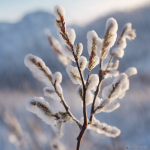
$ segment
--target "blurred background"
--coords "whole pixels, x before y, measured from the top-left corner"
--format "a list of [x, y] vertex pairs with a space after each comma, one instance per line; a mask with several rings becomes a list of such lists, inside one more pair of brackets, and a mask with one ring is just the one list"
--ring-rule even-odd
[[[58, 39], [54, 25], [53, 7], [58, 4], [65, 8], [67, 16], [67, 26], [75, 29], [76, 35], [76, 39], [75, 43], [83, 43], [84, 47], [83, 55], [88, 57], [87, 48], [87, 42], [86, 35], [88, 31], [95, 30], [100, 38], [103, 38], [106, 22], [109, 17], [113, 17], [117, 20], [119, 28], [118, 33], [119, 36], [125, 23], [131, 22], [134, 29], [136, 29], [137, 36], [135, 40], [131, 41], [127, 41], [127, 46], [124, 57], [120, 60], [119, 71], [122, 72], [132, 65], [138, 69], [138, 74], [130, 78], [130, 89], [122, 100], [119, 100], [121, 105], [118, 109], [111, 113], [101, 113], [95, 116], [101, 121], [116, 127], [121, 130], [120, 136], [116, 138], [111, 138], [104, 135], [100, 135], [93, 131], [86, 132], [82, 141], [81, 150], [124, 150], [131, 146], [143, 146], [150, 150], [150, 64], [150, 0], [94, 0], [78, 0], [74, 1], [66, 0], [12, 0], [0, 0], [0, 150], [50, 150], [57, 149], [57, 145], [62, 145], [61, 150], [65, 147], [66, 150], [75, 150], [76, 144], [76, 138], [79, 131], [75, 123], [67, 123], [63, 129], [64, 135], [60, 140], [52, 126], [46, 125], [39, 117], [25, 110], [25, 100], [31, 97], [43, 97], [46, 99], [55, 110], [64, 109], [59, 102], [46, 98], [43, 93], [44, 85], [35, 79], [29, 70], [24, 64], [24, 57], [30, 53], [43, 59], [43, 60], [53, 73], [59, 70], [63, 76], [62, 88], [63, 86], [64, 96], [73, 114], [79, 119], [82, 117], [82, 110], [81, 103], [76, 97], [75, 92], [76, 86], [73, 85], [69, 78], [63, 65], [58, 61], [55, 53], [51, 50], [47, 36], [44, 33], [44, 29], [48, 28], [53, 36]], [[93, 73], [98, 73], [98, 68], [95, 68]], [[88, 106], [88, 110], [90, 111], [91, 106]]]

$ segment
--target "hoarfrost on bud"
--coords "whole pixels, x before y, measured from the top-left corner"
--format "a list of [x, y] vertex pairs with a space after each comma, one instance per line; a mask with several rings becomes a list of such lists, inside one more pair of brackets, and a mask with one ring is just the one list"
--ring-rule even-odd
[[120, 103], [118, 102], [112, 102], [107, 106], [103, 108], [105, 109], [102, 109], [102, 113], [103, 112], [109, 113], [115, 110], [120, 107]]
[[93, 118], [93, 123], [89, 125], [88, 124], [88, 129], [93, 130], [100, 134], [104, 134], [109, 137], [113, 137], [114, 138], [120, 135], [121, 131], [117, 128], [113, 126], [107, 125], [106, 123], [102, 123], [94, 117]]
[[119, 97], [121, 93], [125, 91], [126, 89], [123, 88], [124, 83], [125, 84], [127, 85], [129, 84], [125, 82], [129, 82], [128, 77], [125, 73], [123, 73], [121, 74], [114, 79], [113, 83], [108, 86], [105, 87], [102, 92], [102, 95], [104, 99], [108, 99], [113, 100]]
[[116, 61], [112, 66], [113, 69], [117, 70], [119, 65], [119, 60], [116, 60]]
[[113, 50], [112, 48], [111, 54], [118, 57], [122, 58], [124, 55], [124, 50], [119, 48], [114, 48]]
[[115, 69], [109, 69], [108, 71], [107, 69], [107, 74], [103, 77], [106, 79], [110, 77], [115, 77], [119, 75], [119, 71], [118, 71]]
[[87, 86], [87, 90], [91, 90], [96, 89], [94, 88], [98, 85], [99, 81], [99, 78], [97, 74], [91, 74], [88, 81]]
[[88, 68], [90, 71], [94, 68], [99, 64], [99, 57], [97, 56], [96, 55], [91, 63], [88, 62], [87, 67], [88, 65]]
[[74, 44], [74, 43], [76, 36], [74, 29], [70, 28], [67, 28], [66, 31], [68, 35], [68, 37], [70, 41], [72, 44], [73, 46]]
[[66, 16], [65, 10], [62, 6], [58, 5], [57, 4], [54, 8], [54, 14], [57, 20], [61, 19], [60, 18], [60, 15], [63, 16], [64, 20]]
[[82, 83], [79, 72], [77, 67], [74, 67], [70, 65], [69, 64], [66, 68], [66, 70], [70, 78], [74, 84], [82, 84]]
[[82, 43], [78, 43], [76, 46], [76, 50], [75, 53], [78, 58], [82, 53], [83, 49], [83, 47]]
[[97, 41], [97, 53], [100, 58], [102, 50], [103, 45], [103, 41], [105, 40], [98, 38]]
[[78, 61], [80, 70], [83, 71], [84, 71], [84, 68], [85, 70], [87, 63], [87, 59], [85, 58], [87, 57], [81, 56]]
[[116, 20], [113, 18], [109, 18], [106, 23], [106, 31], [109, 31], [109, 34], [115, 34], [116, 33], [118, 29], [118, 25]]
[[58, 92], [58, 94], [56, 92], [54, 86], [48, 86], [43, 89], [44, 93], [45, 96], [50, 97], [55, 100], [59, 100], [60, 101], [61, 100], [59, 96], [57, 95], [59, 94], [62, 95], [62, 89], [60, 85], [58, 84], [56, 84], [56, 88]]
[[103, 111], [103, 109], [109, 105], [110, 101], [110, 99], [98, 99], [100, 100], [96, 102], [98, 103], [95, 105], [95, 113], [101, 113], [99, 112]]
[[62, 74], [59, 72], [55, 72], [55, 75], [54, 73], [53, 78], [54, 82], [59, 83], [59, 85], [62, 81]]
[[137, 69], [134, 67], [130, 67], [124, 72], [128, 75], [126, 76], [131, 76], [137, 74]]
[[70, 47], [71, 46], [69, 46], [65, 44], [64, 46], [63, 44], [62, 50], [63, 54], [67, 57], [71, 59], [73, 61], [75, 61], [72, 50]]
[[26, 66], [27, 67], [29, 68], [35, 78], [36, 78], [40, 81], [48, 85], [51, 85], [53, 82], [52, 74], [50, 70], [45, 64], [42, 59], [31, 54], [29, 54], [25, 57], [24, 62]]
[[56, 120], [55, 114], [49, 104], [44, 98], [40, 97], [34, 97], [36, 98], [31, 98], [26, 101], [26, 109], [31, 112], [35, 114], [45, 122], [48, 124], [53, 125], [55, 124], [55, 118]]
[[127, 23], [124, 28], [125, 29], [124, 33], [124, 37], [125, 37], [130, 40], [133, 40], [136, 36], [135, 29], [132, 29], [132, 24], [131, 23]]
[[108, 38], [107, 42], [109, 43], [108, 47], [110, 48], [114, 45], [117, 38], [117, 33], [113, 34], [110, 38]]

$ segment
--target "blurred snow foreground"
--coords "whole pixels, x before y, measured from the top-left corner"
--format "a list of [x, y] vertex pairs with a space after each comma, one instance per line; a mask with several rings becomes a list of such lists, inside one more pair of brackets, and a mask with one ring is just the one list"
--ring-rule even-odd
[[[50, 35], [50, 32], [46, 31], [51, 46], [54, 51], [58, 56], [59, 61], [66, 65], [66, 70], [70, 78], [73, 83], [78, 85], [76, 91], [77, 98], [81, 100], [81, 105], [83, 108], [83, 118], [81, 118], [81, 121], [77, 120], [71, 112], [69, 107], [65, 101], [63, 94], [63, 90], [61, 86], [62, 76], [60, 72], [57, 72], [53, 74], [43, 61], [42, 59], [31, 54], [27, 55], [24, 61], [25, 65], [29, 68], [35, 78], [44, 83], [47, 86], [43, 89], [45, 96], [50, 97], [61, 102], [65, 109], [64, 113], [61, 111], [55, 112], [44, 98], [40, 97], [29, 98], [26, 103], [26, 109], [31, 112], [35, 114], [48, 124], [53, 125], [61, 136], [63, 135], [61, 128], [64, 123], [75, 121], [80, 130], [79, 136], [77, 138], [77, 150], [79, 150], [80, 146], [81, 140], [86, 129], [93, 130], [100, 134], [104, 134], [110, 137], [115, 137], [119, 136], [121, 131], [116, 127], [105, 124], [107, 123], [102, 123], [93, 116], [97, 113], [104, 112], [112, 112], [120, 106], [120, 103], [115, 100], [121, 99], [125, 96], [126, 92], [129, 88], [129, 77], [137, 73], [136, 68], [132, 67], [128, 68], [124, 73], [120, 73], [117, 71], [119, 64], [119, 60], [112, 62], [114, 57], [118, 57], [122, 58], [124, 54], [124, 50], [127, 44], [126, 39], [133, 40], [136, 36], [135, 30], [132, 27], [131, 23], [127, 23], [123, 28], [122, 33], [117, 40], [117, 34], [118, 26], [117, 21], [113, 18], [109, 18], [106, 23], [106, 27], [103, 39], [100, 39], [97, 34], [94, 30], [87, 32], [87, 46], [89, 57], [89, 59], [81, 55], [83, 50], [83, 46], [82, 43], [78, 43], [75, 47], [74, 43], [76, 38], [76, 36], [74, 29], [67, 28], [65, 20], [66, 18], [65, 9], [58, 5], [54, 7], [54, 13], [56, 18], [55, 25], [57, 33], [61, 39], [62, 47], [57, 40]], [[114, 76], [113, 82], [102, 90], [102, 98], [99, 97], [100, 88], [102, 84], [106, 79]], [[92, 69], [98, 65], [100, 66], [99, 74], [91, 74]], [[87, 115], [86, 105], [92, 104], [91, 108], [90, 117], [88, 120]], [[85, 80], [84, 73], [84, 69], [88, 69], [88, 76]], [[76, 62], [76, 67], [71, 65], [71, 61]]]

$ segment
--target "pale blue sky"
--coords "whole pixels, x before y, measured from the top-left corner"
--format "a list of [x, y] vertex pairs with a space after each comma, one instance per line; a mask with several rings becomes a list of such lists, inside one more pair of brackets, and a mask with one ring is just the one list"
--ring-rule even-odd
[[67, 22], [69, 23], [76, 22], [76, 24], [81, 25], [82, 25], [89, 22], [99, 16], [105, 15], [106, 13], [110, 13], [111, 11], [120, 10], [126, 11], [131, 9], [142, 5], [148, 2], [150, 2], [150, 0], [101, 0], [0, 0], [0, 22], [16, 22], [20, 20], [25, 14], [39, 10], [43, 10], [45, 11], [52, 12], [53, 11], [53, 7], [58, 4], [63, 6], [65, 8], [67, 16]]

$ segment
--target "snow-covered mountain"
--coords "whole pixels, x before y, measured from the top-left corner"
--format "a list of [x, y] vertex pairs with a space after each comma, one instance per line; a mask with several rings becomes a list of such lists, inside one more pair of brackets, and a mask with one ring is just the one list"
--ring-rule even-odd
[[[50, 29], [52, 35], [57, 38], [56, 31], [54, 27], [54, 16], [46, 12], [38, 12], [26, 15], [20, 22], [13, 24], [4, 23], [0, 23], [0, 62], [1, 66], [0, 69], [0, 73], [1, 87], [18, 88], [22, 87], [26, 83], [30, 83], [30, 87], [35, 84], [34, 80], [31, 76], [30, 72], [28, 70], [24, 65], [24, 58], [29, 52], [40, 57], [43, 59], [53, 72], [60, 71], [65, 75], [64, 79], [67, 78], [66, 72], [64, 66], [60, 64], [60, 63], [56, 61], [56, 56], [50, 49], [49, 44], [47, 38], [44, 34], [43, 30], [46, 28]], [[119, 31], [119, 35], [125, 23], [131, 22], [137, 33], [137, 38], [133, 41], [129, 41], [126, 49], [124, 58], [120, 62], [120, 68], [119, 66], [120, 71], [124, 71], [127, 67], [132, 66], [138, 67], [139, 77], [150, 78], [145, 74], [148, 74], [148, 70], [150, 70], [149, 64], [150, 48], [150, 21], [149, 17], [150, 11], [150, 6], [145, 8], [139, 9], [125, 13], [121, 12], [117, 12], [98, 19], [83, 28], [76, 26], [72, 25], [76, 32], [77, 37], [75, 43], [81, 42], [84, 46], [83, 54], [87, 56], [87, 47], [86, 43], [87, 43], [86, 35], [89, 30], [94, 30], [98, 33], [99, 37], [103, 38], [105, 27], [106, 20], [110, 17], [114, 17], [117, 21], [119, 26]]]

